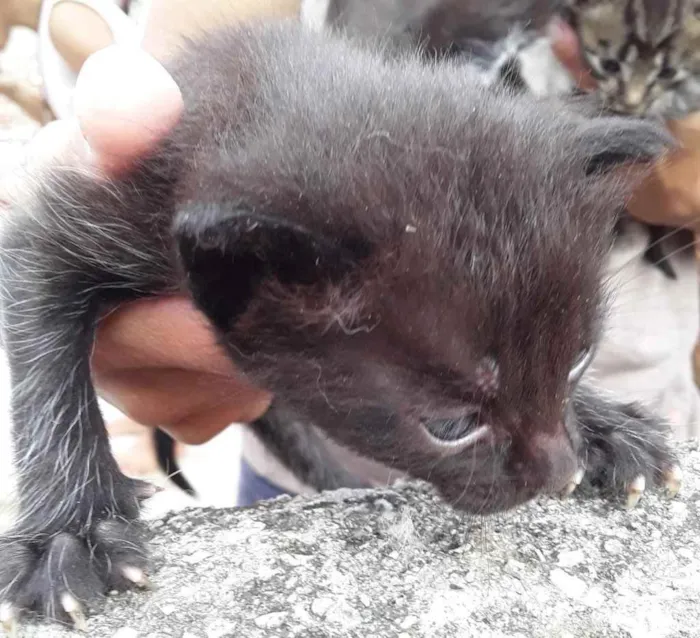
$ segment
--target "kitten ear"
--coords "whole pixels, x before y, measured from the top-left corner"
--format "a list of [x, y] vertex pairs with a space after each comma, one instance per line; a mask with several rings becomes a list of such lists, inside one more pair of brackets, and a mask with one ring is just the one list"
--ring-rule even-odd
[[226, 329], [243, 313], [255, 294], [258, 286], [265, 279], [275, 279], [285, 285], [309, 285], [324, 281], [337, 281], [357, 265], [360, 252], [338, 242], [314, 233], [281, 217], [266, 216], [245, 210], [223, 211], [220, 206], [199, 206], [180, 213], [174, 222], [174, 232], [181, 260], [194, 301], [215, 325], [221, 329]]
[[586, 175], [603, 174], [623, 164], [649, 164], [659, 159], [667, 152], [677, 146], [677, 142], [666, 128], [660, 123], [623, 117], [602, 117], [589, 120], [584, 124], [579, 138], [586, 161]]

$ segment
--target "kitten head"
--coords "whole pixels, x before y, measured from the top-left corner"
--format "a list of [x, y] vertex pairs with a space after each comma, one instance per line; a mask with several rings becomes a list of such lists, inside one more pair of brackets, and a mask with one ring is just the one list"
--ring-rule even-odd
[[669, 141], [663, 132], [650, 124], [615, 118], [585, 119], [558, 108], [485, 92], [464, 80], [462, 71], [441, 71], [439, 86], [430, 81], [432, 72], [421, 67], [419, 83], [395, 73], [380, 80], [349, 85], [347, 94], [306, 113], [290, 107], [264, 123], [265, 134], [244, 148], [196, 163], [198, 176], [174, 227], [184, 268], [194, 300], [212, 321], [223, 345], [248, 376], [338, 442], [361, 455], [433, 483], [450, 502], [469, 511], [487, 512], [513, 506], [540, 492], [562, 488], [576, 471], [575, 431], [567, 419], [567, 400], [595, 345], [602, 299], [600, 277], [612, 225], [626, 192], [614, 168], [625, 162], [653, 160]]
[[700, 71], [700, 26], [692, 2], [668, 2], [664, 0], [570, 0], [568, 16], [579, 37], [585, 61], [598, 84], [599, 93], [612, 110], [629, 115], [640, 115], [648, 112], [659, 98]]

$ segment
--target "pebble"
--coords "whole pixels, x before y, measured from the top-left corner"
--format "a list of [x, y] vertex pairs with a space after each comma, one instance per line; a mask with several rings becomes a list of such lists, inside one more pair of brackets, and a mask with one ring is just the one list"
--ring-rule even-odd
[[205, 630], [206, 638], [227, 638], [232, 635], [235, 629], [235, 624], [229, 621], [221, 619], [217, 619], [210, 624]]
[[260, 628], [270, 629], [271, 628], [276, 628], [282, 625], [287, 615], [287, 612], [273, 612], [257, 617], [254, 622], [256, 626]]
[[374, 503], [377, 508], [385, 512], [389, 512], [394, 510], [394, 506], [390, 502], [382, 498], [378, 498]]
[[504, 572], [520, 580], [527, 569], [527, 566], [523, 563], [513, 559], [509, 559], [506, 563], [504, 567]]
[[294, 576], [290, 578], [289, 578], [285, 584], [285, 587], [288, 589], [295, 588], [299, 581], [299, 577]]
[[403, 621], [399, 627], [403, 630], [409, 629], [418, 623], [419, 619], [415, 616], [407, 616]]
[[204, 550], [199, 550], [188, 556], [184, 557], [183, 561], [189, 564], [194, 564], [199, 563], [210, 557], [211, 553]]
[[674, 501], [669, 504], [669, 508], [671, 516], [678, 519], [678, 522], [683, 522], [688, 514], [688, 507], [685, 503], [678, 501]]
[[321, 597], [323, 598], [317, 598], [312, 602], [311, 607], [311, 611], [316, 615], [321, 617], [325, 616], [328, 610], [334, 603], [333, 599], [329, 598]]
[[553, 584], [559, 588], [566, 596], [577, 599], [582, 597], [586, 590], [587, 586], [584, 581], [574, 576], [571, 576], [561, 569], [555, 569], [550, 572], [550, 578]]
[[572, 567], [577, 565], [581, 563], [585, 560], [585, 556], [582, 550], [576, 549], [578, 550], [573, 550], [560, 552], [558, 556], [558, 560], [557, 564], [561, 567]]
[[604, 549], [607, 553], [615, 555], [620, 554], [624, 551], [624, 546], [619, 540], [611, 539], [606, 541], [603, 545]]
[[362, 622], [362, 616], [346, 601], [341, 600], [338, 604], [334, 605], [327, 611], [326, 618], [329, 622], [341, 625], [345, 630], [349, 630], [361, 624]]
[[584, 598], [583, 603], [587, 606], [594, 609], [600, 608], [605, 602], [605, 596], [603, 592], [600, 588], [594, 588], [589, 590], [586, 594]]
[[138, 638], [138, 632], [134, 628], [124, 627], [119, 629], [113, 634], [113, 638]]

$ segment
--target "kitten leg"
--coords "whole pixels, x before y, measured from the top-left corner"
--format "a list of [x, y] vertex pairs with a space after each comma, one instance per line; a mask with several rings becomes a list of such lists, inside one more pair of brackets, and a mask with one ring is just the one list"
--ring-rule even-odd
[[49, 315], [36, 322], [24, 311], [33, 305], [31, 298], [13, 300], [20, 308], [6, 310], [5, 319], [10, 328], [6, 335], [13, 386], [12, 406], [14, 443], [18, 478], [19, 516], [13, 528], [0, 538], [0, 602], [3, 606], [3, 622], [12, 627], [23, 610], [37, 612], [46, 617], [84, 627], [86, 608], [99, 600], [104, 591], [143, 584], [147, 561], [140, 528], [137, 523], [140, 499], [151, 492], [148, 486], [121, 474], [112, 456], [90, 377], [87, 340], [92, 329]]
[[[106, 300], [135, 298], [134, 288], [157, 290], [158, 252], [149, 250], [150, 236], [129, 221], [128, 211], [138, 216], [148, 202], [133, 188], [134, 198], [110, 196], [101, 185], [69, 176], [65, 184], [54, 178], [31, 209], [10, 219], [1, 240], [2, 329], [11, 375], [12, 432], [18, 488], [18, 517], [12, 528], [0, 538], [0, 614], [3, 624], [13, 632], [22, 613], [29, 612], [84, 628], [87, 609], [108, 591], [146, 586], [147, 559], [143, 536], [138, 521], [140, 501], [153, 493], [151, 486], [123, 475], [113, 457], [91, 377], [90, 360], [96, 323]], [[94, 232], [114, 216], [119, 221], [101, 235]]]
[[623, 494], [627, 507], [634, 507], [649, 486], [663, 486], [671, 497], [679, 491], [682, 475], [672, 447], [670, 428], [660, 419], [637, 405], [620, 403], [608, 399], [588, 388], [582, 386], [574, 392], [572, 407], [581, 439], [579, 453], [582, 470], [577, 477], [580, 483], [596, 487], [609, 497], [618, 497]]

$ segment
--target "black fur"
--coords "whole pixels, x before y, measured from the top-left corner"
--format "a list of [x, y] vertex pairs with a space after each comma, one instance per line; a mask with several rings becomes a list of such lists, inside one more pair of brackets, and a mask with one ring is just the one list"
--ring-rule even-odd
[[267, 414], [249, 425], [263, 444], [303, 483], [319, 491], [338, 489], [342, 487], [351, 488], [360, 488], [371, 487], [370, 483], [349, 473], [330, 455], [321, 435], [314, 427], [290, 414], [288, 409], [273, 403]]
[[175, 453], [175, 441], [168, 433], [156, 427], [153, 431], [153, 441], [157, 463], [160, 468], [174, 485], [187, 494], [194, 497], [197, 495], [195, 490], [185, 476], [182, 471], [177, 461]]
[[[112, 456], [90, 376], [89, 360], [96, 323], [107, 307], [131, 298], [189, 291], [211, 320], [222, 346], [253, 382], [273, 392], [279, 404], [356, 453], [432, 482], [453, 505], [477, 513], [513, 507], [543, 491], [561, 489], [589, 451], [591, 430], [605, 441], [605, 424], [620, 418], [621, 408], [566, 419], [569, 369], [594, 340], [602, 299], [600, 278], [616, 210], [628, 194], [615, 163], [655, 160], [671, 142], [656, 125], [613, 118], [590, 119], [557, 104], [491, 91], [462, 68], [446, 64], [431, 66], [414, 59], [391, 60], [328, 36], [306, 34], [294, 24], [224, 29], [191, 46], [172, 69], [184, 93], [186, 112], [180, 126], [155, 154], [122, 180], [110, 184], [58, 168], [42, 178], [33, 208], [10, 216], [2, 238], [3, 333], [10, 364], [20, 515], [15, 527], [0, 541], [0, 600], [66, 620], [60, 602], [67, 593], [86, 605], [103, 592], [126, 584], [124, 567], [146, 567], [136, 521], [141, 486], [121, 474]], [[476, 411], [489, 436], [473, 444], [444, 448], [422, 428], [423, 419], [452, 419]], [[657, 421], [638, 418], [635, 445], [654, 448], [656, 465], [663, 469], [674, 463], [671, 451], [656, 441]], [[647, 456], [616, 454], [605, 457], [625, 477]], [[476, 371], [493, 361], [492, 383], [486, 393]], [[589, 405], [584, 389], [575, 407]]]

